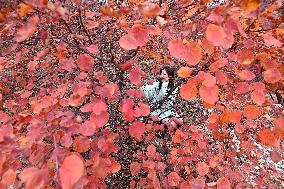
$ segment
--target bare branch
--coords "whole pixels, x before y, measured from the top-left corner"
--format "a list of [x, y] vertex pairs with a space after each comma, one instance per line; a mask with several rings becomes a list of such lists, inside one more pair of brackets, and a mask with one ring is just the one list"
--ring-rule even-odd
[[94, 44], [93, 43], [92, 39], [87, 29], [83, 23], [82, 18], [82, 12], [80, 6], [79, 9], [79, 17], [78, 17], [80, 25], [82, 26], [84, 32], [85, 32], [89, 39], [90, 44]]

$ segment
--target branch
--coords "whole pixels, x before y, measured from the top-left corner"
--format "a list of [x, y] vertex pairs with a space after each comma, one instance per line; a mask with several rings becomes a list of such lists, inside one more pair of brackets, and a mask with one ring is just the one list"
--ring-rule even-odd
[[[190, 16], [187, 18], [181, 21], [182, 23], [193, 18], [205, 10], [205, 6], [204, 8], [199, 9], [191, 16]], [[177, 24], [180, 22], [176, 23]]]
[[[57, 155], [56, 157], [55, 164], [55, 174], [53, 178], [54, 181], [58, 180], [57, 179], [59, 166], [58, 159]], [[55, 136], [56, 132], [56, 130], [53, 135], [54, 151], [57, 147], [57, 144]]]
[[263, 32], [273, 30], [279, 28], [279, 25], [274, 28], [265, 29], [255, 30], [249, 30], [246, 32]]
[[[81, 47], [80, 48], [80, 44], [78, 40], [72, 37], [73, 41], [74, 39], [75, 44], [72, 43], [65, 40], [61, 39], [63, 41], [67, 44], [77, 48], [87, 54], [94, 58], [104, 61], [108, 61], [111, 59], [108, 59], [101, 57], [95, 55], [91, 53], [87, 50]], [[67, 22], [65, 20], [61, 19], [60, 21], [64, 24], [70, 34], [73, 35], [73, 33]]]
[[82, 27], [87, 36], [88, 36], [89, 40], [89, 41], [92, 45], [93, 43], [92, 39], [87, 29], [83, 23], [82, 18], [82, 12], [80, 6], [79, 9], [79, 18], [78, 16], [80, 24]]

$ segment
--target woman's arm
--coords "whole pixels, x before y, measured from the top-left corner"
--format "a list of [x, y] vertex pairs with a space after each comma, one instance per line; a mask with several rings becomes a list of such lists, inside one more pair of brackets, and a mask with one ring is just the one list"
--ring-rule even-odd
[[152, 99], [156, 97], [156, 92], [155, 94], [156, 89], [158, 86], [158, 82], [153, 82], [153, 83], [152, 85], [148, 85], [148, 84], [142, 86], [141, 89], [143, 92], [145, 97], [151, 100]]

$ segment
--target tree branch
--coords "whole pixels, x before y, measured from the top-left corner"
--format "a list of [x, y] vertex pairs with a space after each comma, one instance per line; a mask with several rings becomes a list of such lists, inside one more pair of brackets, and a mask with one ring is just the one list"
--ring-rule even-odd
[[83, 23], [82, 18], [82, 12], [80, 6], [78, 12], [79, 10], [79, 18], [78, 16], [79, 22], [80, 24], [83, 29], [83, 30], [86, 34], [88, 37], [90, 44], [94, 44], [93, 43], [92, 39], [87, 29]]

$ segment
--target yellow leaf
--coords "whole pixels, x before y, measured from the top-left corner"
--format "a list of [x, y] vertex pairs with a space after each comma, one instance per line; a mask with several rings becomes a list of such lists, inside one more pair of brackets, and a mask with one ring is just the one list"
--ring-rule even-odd
[[33, 11], [33, 7], [31, 7], [31, 6], [24, 3], [21, 3], [18, 5], [19, 9], [19, 13], [18, 14], [20, 18], [22, 18], [29, 13]]

